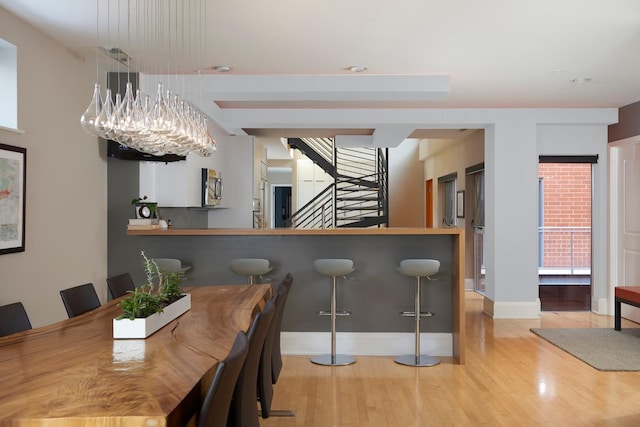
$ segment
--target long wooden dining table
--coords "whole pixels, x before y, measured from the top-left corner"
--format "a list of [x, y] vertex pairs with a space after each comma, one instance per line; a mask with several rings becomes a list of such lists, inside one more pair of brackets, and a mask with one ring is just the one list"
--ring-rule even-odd
[[82, 315], [50, 325], [0, 338], [0, 426], [153, 426], [184, 426], [193, 420], [219, 360], [226, 357], [239, 330], [247, 331], [253, 316], [271, 295], [271, 285], [231, 285], [183, 288], [191, 294], [192, 305], [191, 309], [146, 339], [112, 339], [112, 319], [122, 313], [115, 300]]

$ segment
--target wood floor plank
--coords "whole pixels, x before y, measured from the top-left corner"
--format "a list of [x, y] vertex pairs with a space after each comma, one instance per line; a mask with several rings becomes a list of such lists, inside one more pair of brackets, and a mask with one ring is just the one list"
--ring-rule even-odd
[[[332, 427], [514, 426], [566, 425], [571, 426], [640, 426], [640, 372], [600, 372], [528, 331], [533, 327], [613, 327], [613, 317], [596, 315], [588, 312], [544, 312], [538, 320], [492, 319], [482, 313], [482, 297], [469, 291], [466, 296], [466, 365], [458, 365], [450, 358], [442, 358], [441, 365], [425, 368], [414, 368], [395, 364], [392, 357], [359, 357], [354, 365], [339, 367], [314, 366], [306, 356], [285, 356], [283, 369], [276, 387], [273, 408], [288, 408], [296, 411], [296, 418], [273, 417], [259, 420], [262, 427]], [[623, 320], [623, 327], [640, 327], [632, 322]]]

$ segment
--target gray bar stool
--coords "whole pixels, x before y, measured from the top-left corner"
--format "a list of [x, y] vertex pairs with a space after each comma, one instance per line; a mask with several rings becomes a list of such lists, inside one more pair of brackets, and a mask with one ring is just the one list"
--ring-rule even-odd
[[336, 366], [342, 366], [355, 363], [356, 359], [352, 356], [339, 354], [336, 354], [336, 317], [339, 315], [350, 315], [350, 313], [345, 311], [337, 312], [337, 276], [345, 276], [354, 271], [353, 265], [353, 261], [349, 259], [316, 259], [313, 263], [314, 270], [318, 273], [331, 278], [331, 307], [330, 312], [320, 311], [318, 315], [329, 315], [331, 318], [331, 354], [325, 354], [316, 356], [311, 359], [312, 362], [319, 365]]
[[415, 354], [399, 356], [395, 360], [396, 363], [411, 366], [434, 366], [441, 362], [437, 357], [420, 354], [420, 321], [422, 317], [429, 317], [435, 315], [430, 312], [421, 312], [421, 278], [425, 276], [428, 280], [432, 280], [430, 277], [439, 272], [440, 262], [432, 259], [407, 259], [401, 261], [398, 270], [403, 275], [415, 277], [415, 287], [414, 312], [402, 312], [400, 316], [415, 317]]
[[264, 275], [273, 269], [270, 267], [268, 259], [252, 258], [238, 258], [236, 259], [232, 259], [230, 263], [230, 268], [233, 273], [247, 277], [247, 283], [251, 285], [257, 283], [256, 278]]

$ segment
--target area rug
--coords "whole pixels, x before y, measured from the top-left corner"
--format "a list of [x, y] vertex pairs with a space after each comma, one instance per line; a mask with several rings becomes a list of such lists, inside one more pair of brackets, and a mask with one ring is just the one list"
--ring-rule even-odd
[[640, 328], [623, 329], [622, 331], [616, 331], [612, 328], [587, 328], [555, 329], [531, 328], [532, 332], [593, 367], [602, 371], [640, 371]]

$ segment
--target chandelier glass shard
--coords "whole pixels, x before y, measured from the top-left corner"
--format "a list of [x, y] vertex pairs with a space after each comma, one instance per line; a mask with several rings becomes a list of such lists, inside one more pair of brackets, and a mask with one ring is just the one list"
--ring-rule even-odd
[[[208, 157], [215, 151], [216, 144], [208, 130], [207, 117], [190, 103], [158, 82], [153, 95], [145, 94], [139, 89], [134, 91], [132, 82], [127, 80], [124, 93], [114, 93], [113, 88], [106, 88], [103, 94], [99, 83], [95, 84], [91, 100], [80, 120], [82, 128], [89, 134], [114, 141], [140, 151], [159, 156], [167, 154], [186, 155], [191, 152]], [[153, 69], [159, 63], [180, 60], [172, 51], [193, 51], [184, 47], [185, 43], [193, 42], [192, 28], [198, 28], [198, 23], [188, 20], [205, 14], [204, 5], [206, 0], [126, 0], [128, 48], [142, 53], [130, 56], [123, 49], [98, 47], [98, 51], [105, 53], [120, 64], [125, 64], [128, 77], [134, 57], [139, 58], [135, 65], [140, 73], [147, 67], [152, 74], [179, 74], [178, 67], [169, 70]], [[137, 18], [135, 34], [139, 36], [131, 44], [131, 12], [142, 18]], [[109, 28], [113, 9], [109, 3], [107, 14], [107, 33], [112, 32]], [[161, 58], [144, 59], [142, 52], [154, 53]], [[116, 14], [117, 19], [123, 19], [120, 12], [120, 0], [112, 0], [118, 3]], [[185, 28], [189, 28], [189, 36], [179, 33]], [[119, 36], [121, 26], [119, 22], [116, 30]], [[99, 19], [97, 19], [97, 40], [99, 32]], [[190, 62], [182, 59], [180, 63], [194, 62], [192, 57]], [[166, 45], [172, 46], [167, 52]], [[115, 51], [117, 56], [109, 55]], [[149, 40], [144, 40], [145, 34]], [[98, 74], [98, 59], [96, 66]]]

